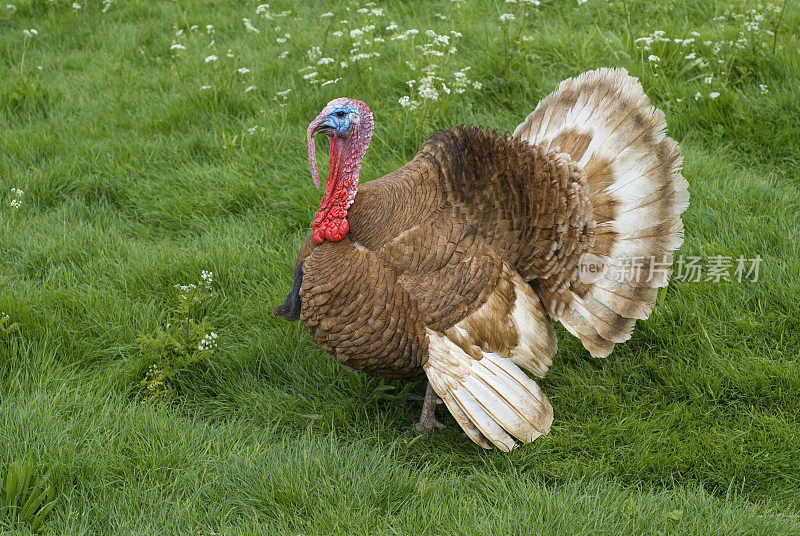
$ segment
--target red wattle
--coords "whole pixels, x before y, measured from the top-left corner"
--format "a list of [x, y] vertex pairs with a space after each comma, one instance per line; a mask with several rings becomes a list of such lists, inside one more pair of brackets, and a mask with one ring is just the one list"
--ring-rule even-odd
[[[351, 135], [345, 137], [334, 134], [327, 134], [330, 143], [329, 158], [329, 172], [324, 194], [312, 224], [313, 238], [318, 245], [326, 240], [339, 241], [346, 237], [349, 231], [347, 216], [348, 210], [355, 199], [361, 163], [370, 141], [373, 127], [372, 114], [363, 102], [346, 99], [335, 99], [329, 105], [344, 101], [357, 105], [359, 111], [359, 117]], [[327, 107], [308, 128], [309, 152], [309, 161], [311, 165], [312, 175], [316, 179], [316, 163], [313, 150], [313, 134], [327, 112]]]

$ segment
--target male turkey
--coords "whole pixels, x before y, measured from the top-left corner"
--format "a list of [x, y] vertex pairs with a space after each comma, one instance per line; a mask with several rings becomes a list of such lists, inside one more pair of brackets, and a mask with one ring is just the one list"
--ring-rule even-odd
[[[550, 316], [560, 321], [595, 358], [609, 355], [615, 344], [629, 339], [636, 320], [648, 317], [659, 289], [667, 284], [671, 252], [681, 245], [683, 228], [680, 216], [688, 204], [688, 184], [681, 175], [678, 143], [665, 136], [664, 114], [650, 105], [641, 85], [623, 69], [599, 69], [565, 81], [532, 112], [510, 137], [491, 130], [461, 126], [433, 133], [408, 165], [357, 188], [360, 166], [373, 132], [373, 116], [364, 102], [343, 98], [332, 100], [307, 128], [308, 156], [314, 182], [319, 185], [313, 136], [323, 132], [330, 140], [329, 174], [320, 207], [298, 256], [291, 293], [274, 314], [302, 320], [318, 345], [345, 365], [380, 378], [429, 379], [419, 431], [441, 428], [434, 415], [438, 395], [467, 435], [479, 446], [509, 451], [517, 440], [526, 443], [549, 431], [554, 413], [543, 391], [519, 367], [543, 378], [558, 348]], [[581, 274], [599, 262], [606, 271]]]

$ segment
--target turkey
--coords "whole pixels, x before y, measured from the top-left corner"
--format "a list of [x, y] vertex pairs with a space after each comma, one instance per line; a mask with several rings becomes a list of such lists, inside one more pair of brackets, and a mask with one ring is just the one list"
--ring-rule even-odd
[[440, 398], [468, 437], [482, 447], [509, 450], [549, 432], [553, 418], [552, 406], [541, 389], [522, 369], [544, 378], [558, 347], [551, 318], [559, 321], [595, 357], [607, 357], [615, 345], [629, 339], [636, 320], [649, 317], [659, 288], [667, 285], [673, 252], [682, 243], [683, 225], [680, 216], [688, 204], [688, 184], [681, 175], [678, 143], [665, 135], [665, 114], [651, 106], [638, 81], [622, 69], [598, 69], [564, 81], [510, 134], [463, 125], [433, 134], [409, 163], [381, 178], [359, 186], [359, 170], [373, 131], [373, 115], [363, 102], [341, 97], [330, 102], [307, 128], [308, 157], [313, 181], [319, 186], [313, 136], [324, 133], [329, 139], [329, 174], [312, 229], [299, 251], [291, 293], [274, 314], [303, 322], [317, 344], [344, 365], [378, 377], [429, 381], [418, 427], [421, 432], [443, 427], [434, 416]]

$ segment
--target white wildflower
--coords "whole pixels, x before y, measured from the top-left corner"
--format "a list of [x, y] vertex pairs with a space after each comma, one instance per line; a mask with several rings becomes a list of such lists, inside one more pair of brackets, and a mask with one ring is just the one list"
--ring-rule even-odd
[[691, 52], [691, 53], [685, 56], [684, 55], [684, 59], [690, 60], [696, 58], [696, 54], [695, 52]]
[[759, 84], [759, 87], [761, 94], [767, 94], [768, 92], [768, 88], [766, 84]]
[[369, 9], [365, 8], [361, 8], [356, 11], [361, 14], [365, 14], [369, 12]]
[[337, 37], [341, 37], [343, 36], [343, 32], [341, 31], [334, 31], [332, 34]]
[[281, 91], [276, 93], [276, 97], [280, 97], [284, 98], [293, 90], [290, 88], [283, 91]]
[[276, 42], [280, 44], [283, 44], [287, 42], [287, 38], [283, 37], [278, 37], [280, 38], [276, 38]]
[[343, 68], [347, 68], [349, 64], [348, 63], [347, 61], [341, 61], [340, 63], [340, 67]]
[[317, 71], [313, 71], [304, 75], [303, 74], [303, 78], [307, 80], [311, 80], [315, 78], [318, 74], [318, 72]]
[[320, 18], [327, 18], [335, 16], [333, 15], [335, 14], [331, 12], [327, 12], [320, 15]]
[[202, 91], [212, 89], [212, 86], [208, 85], [204, 85], [200, 87], [201, 92]]
[[23, 34], [27, 37], [32, 37], [38, 35], [38, 31], [36, 29], [30, 28], [32, 29], [27, 29], [23, 30]]
[[263, 14], [268, 11], [269, 7], [270, 7], [269, 4], [264, 3], [266, 4], [261, 4], [257, 6], [256, 10], [256, 14], [260, 14], [259, 15]]
[[113, 3], [113, 0], [103, 0], [103, 6], [102, 13], [107, 13]]
[[218, 61], [218, 57], [215, 55], [208, 55], [204, 60], [205, 63], [213, 62], [214, 61]]
[[689, 34], [694, 36], [696, 37], [699, 37], [700, 35], [700, 33], [696, 31], [693, 31]]
[[204, 284], [209, 285], [213, 282], [213, 272], [205, 270], [201, 270], [201, 279], [203, 280]]
[[174, 35], [177, 37], [182, 36], [184, 34], [184, 30], [182, 29], [178, 30], [177, 30]]
[[650, 55], [649, 54], [648, 59], [650, 62], [656, 62], [660, 61], [660, 58], [658, 56], [654, 55]]
[[280, 53], [282, 54], [279, 55], [279, 59], [284, 59], [288, 57], [290, 51], [286, 50]]
[[372, 8], [370, 11], [369, 15], [371, 16], [380, 17], [384, 16], [384, 13], [383, 8]]
[[713, 100], [719, 97], [721, 93], [717, 92], [712, 92], [710, 93], [709, 94], [709, 98]]
[[243, 18], [243, 23], [246, 30], [246, 31], [256, 33], [260, 33], [260, 31], [255, 27], [252, 24], [248, 18]]
[[20, 208], [22, 204], [22, 199], [24, 195], [24, 191], [18, 188], [12, 188], [11, 191], [13, 198], [10, 203], [11, 207], [16, 210]]
[[393, 31], [398, 29], [398, 25], [393, 21], [385, 28], [388, 31]]
[[704, 84], [708, 84], [709, 85], [713, 83], [713, 76], [709, 76], [704, 78]]
[[364, 35], [364, 32], [360, 29], [351, 29], [349, 33], [351, 39], [355, 39]]
[[7, 4], [6, 6], [6, 10], [7, 9], [12, 12], [12, 13], [17, 11], [17, 9], [16, 5], [12, 4]]
[[337, 79], [328, 80], [324, 82], [320, 85], [320, 87], [325, 86], [331, 84], [337, 83], [342, 78], [335, 78]]
[[78, 10], [82, 9], [82, 7], [79, 3], [75, 2], [73, 2], [72, 7], [73, 10]]
[[509, 13], [505, 13], [505, 14], [500, 15], [499, 20], [503, 22], [516, 20], [515, 19], [514, 15]]
[[257, 89], [257, 86], [251, 85], [252, 86], [248, 86], [244, 91], [244, 93], [248, 93]]
[[482, 88], [482, 83], [477, 81], [474, 81], [473, 84], [472, 83], [474, 89], [479, 90]]
[[527, 42], [531, 42], [535, 40], [534, 36], [524, 35], [521, 38], [522, 41]]
[[185, 50], [186, 48], [183, 44], [177, 43], [175, 43], [170, 46], [170, 50]]
[[199, 29], [198, 25], [194, 24], [196, 25], [192, 25], [190, 28], [191, 31], [195, 31]]
[[694, 97], [696, 101], [702, 98], [702, 94], [699, 92], [697, 92]]
[[402, 96], [397, 102], [403, 107], [408, 109], [413, 110], [419, 107], [419, 102], [411, 99], [409, 96]]
[[207, 33], [211, 33], [214, 32], [214, 26], [210, 24], [206, 25], [206, 27]]
[[203, 351], [208, 351], [213, 352], [213, 350], [217, 348], [217, 342], [218, 336], [216, 332], [212, 332], [205, 335], [198, 345], [198, 350]]
[[335, 60], [334, 58], [326, 57], [322, 57], [324, 58], [320, 58], [317, 62], [318, 65], [326, 65], [334, 62]]
[[242, 67], [236, 70], [241, 74], [247, 74], [251, 72], [249, 68], [245, 67]]

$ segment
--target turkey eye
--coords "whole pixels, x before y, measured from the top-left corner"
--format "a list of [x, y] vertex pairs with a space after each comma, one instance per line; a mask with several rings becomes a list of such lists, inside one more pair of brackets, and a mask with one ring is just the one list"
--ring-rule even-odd
[[345, 111], [339, 111], [335, 114], [337, 118], [345, 118], [347, 114], [346, 113]]

